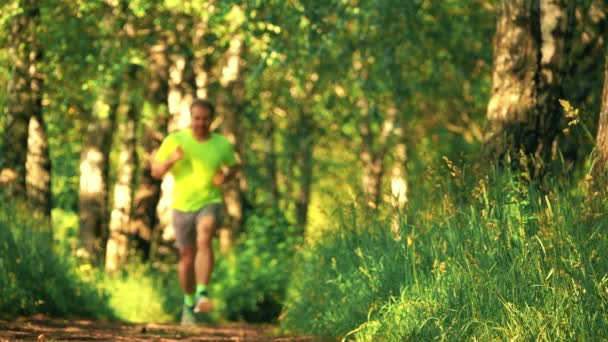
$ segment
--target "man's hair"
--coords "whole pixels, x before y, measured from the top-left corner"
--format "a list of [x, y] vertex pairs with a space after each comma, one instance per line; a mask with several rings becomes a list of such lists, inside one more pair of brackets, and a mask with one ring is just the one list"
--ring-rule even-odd
[[215, 115], [215, 108], [214, 104], [210, 101], [206, 99], [200, 99], [196, 98], [198, 99], [194, 99], [190, 106], [190, 110], [191, 112], [194, 107], [199, 107], [206, 108], [210, 113], [213, 118]]

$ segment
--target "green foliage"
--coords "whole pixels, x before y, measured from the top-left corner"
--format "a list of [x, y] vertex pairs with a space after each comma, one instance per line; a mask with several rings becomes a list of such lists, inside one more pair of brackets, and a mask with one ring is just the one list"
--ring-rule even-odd
[[[273, 320], [279, 315], [290, 283], [285, 325], [291, 328], [331, 336], [348, 334], [362, 340], [444, 339], [502, 339], [519, 338], [570, 339], [577, 335], [592, 339], [594, 331], [606, 331], [606, 263], [598, 256], [607, 246], [600, 212], [595, 220], [582, 220], [583, 194], [579, 187], [569, 192], [549, 184], [543, 193], [525, 182], [525, 175], [487, 175], [451, 164], [436, 166], [437, 158], [478, 152], [491, 80], [492, 39], [497, 1], [312, 1], [184, 2], [171, 0], [40, 2], [41, 15], [36, 37], [44, 55], [38, 68], [44, 80], [43, 106], [52, 163], [53, 234], [26, 209], [3, 200], [0, 217], [0, 312], [10, 315], [36, 313], [106, 315], [109, 305], [119, 318], [135, 322], [176, 320], [182, 300], [174, 265], [133, 265], [111, 277], [71, 256], [78, 247], [78, 210], [79, 160], [87, 125], [95, 119], [94, 103], [114, 89], [142, 99], [151, 79], [146, 63], [168, 43], [170, 81], [172, 94], [187, 97], [202, 75], [208, 96], [219, 104], [234, 96], [239, 121], [248, 192], [256, 207], [271, 202], [283, 211], [258, 209], [248, 214], [240, 240], [228, 256], [218, 256], [211, 291], [219, 306], [211, 319]], [[393, 214], [354, 206], [323, 221], [323, 212], [341, 206], [337, 201], [358, 190], [363, 165], [360, 153], [364, 144], [384, 158], [385, 184], [397, 139], [407, 144], [407, 176], [414, 189], [398, 233], [391, 233]], [[0, 6], [0, 125], [3, 133], [11, 66], [7, 46], [12, 18], [23, 10], [18, 1], [10, 0]], [[579, 89], [593, 109], [583, 111], [583, 119], [592, 128], [582, 133], [572, 126], [571, 150], [590, 151], [599, 99], [601, 76], [590, 81], [572, 74], [570, 88]], [[293, 261], [304, 229], [293, 225], [306, 176], [312, 179], [308, 219], [310, 243]], [[238, 79], [228, 88], [221, 83], [235, 40], [242, 40]], [[149, 102], [141, 112], [138, 131], [160, 118]], [[139, 82], [122, 82], [131, 63], [144, 66]], [[312, 144], [311, 173], [304, 168], [303, 146]], [[123, 110], [126, 96], [113, 95]], [[366, 123], [370, 132], [368, 142], [361, 132]], [[388, 137], [383, 143], [378, 138], [386, 130]], [[116, 175], [116, 162], [107, 174]], [[111, 155], [117, 158], [119, 143]], [[394, 123], [384, 126], [394, 114]]]
[[176, 321], [181, 313], [182, 295], [179, 289], [178, 277], [175, 271], [161, 271], [146, 265], [130, 265], [115, 275], [104, 274], [103, 286], [109, 297], [109, 305], [115, 313], [117, 318], [123, 321], [138, 323], [150, 322], [161, 323]]
[[252, 321], [268, 321], [276, 319], [281, 311], [290, 274], [293, 264], [293, 256], [296, 246], [300, 244], [301, 239], [296, 233], [296, 228], [285, 219], [282, 213], [272, 209], [263, 210], [259, 209], [250, 214], [244, 225], [244, 232], [240, 235], [238, 243], [226, 257], [220, 257], [213, 275], [212, 290], [212, 295], [220, 301], [219, 309], [225, 318]]
[[550, 186], [550, 191], [540, 192], [537, 186], [526, 182], [524, 177], [504, 171], [481, 175], [463, 175], [462, 169], [449, 162], [448, 167], [438, 169], [428, 179], [436, 191], [422, 191], [410, 199], [414, 202], [408, 211], [409, 223], [401, 216], [400, 234], [395, 234], [381, 214], [363, 215], [361, 209], [337, 216], [338, 228], [328, 229], [318, 241], [307, 246], [301, 253], [298, 271], [292, 283], [286, 311], [285, 327], [328, 336], [349, 336], [362, 341], [428, 340], [433, 339], [460, 340], [474, 339], [489, 340], [531, 339], [552, 340], [592, 339], [605, 338], [608, 325], [608, 262], [599, 255], [608, 247], [605, 218], [588, 212], [584, 199], [585, 191], [564, 189], [556, 185]]
[[[245, 224], [245, 229], [233, 250], [226, 257], [216, 252], [216, 265], [211, 286], [211, 294], [217, 309], [201, 319], [205, 321], [242, 320], [253, 322], [268, 322], [276, 319], [281, 311], [293, 261], [294, 248], [300, 243], [300, 239], [295, 233], [295, 227], [288, 222], [281, 213], [271, 210], [258, 210], [251, 214]], [[101, 286], [109, 299], [109, 305], [119, 319], [131, 322], [155, 322], [159, 323], [179, 320], [183, 300], [183, 296], [174, 265], [157, 265], [153, 267], [147, 264], [131, 264], [117, 274], [109, 275], [101, 275]]]
[[0, 196], [3, 204], [0, 208], [0, 311], [4, 317], [42, 313], [58, 316], [77, 315], [88, 317], [112, 317], [112, 313], [106, 303], [106, 299], [93, 282], [82, 279], [75, 259], [54, 244], [53, 235], [47, 220], [32, 214], [31, 209], [14, 199]]
[[342, 335], [365, 321], [370, 311], [378, 308], [393, 295], [397, 295], [401, 286], [405, 280], [411, 277], [407, 267], [408, 252], [400, 243], [395, 243], [391, 234], [383, 229], [377, 229], [384, 224], [376, 221], [376, 215], [363, 209], [354, 207], [349, 210], [340, 210], [336, 216], [337, 226], [323, 231], [318, 241], [307, 246], [299, 255], [297, 267], [290, 283], [290, 294], [286, 307], [286, 326], [302, 332], [306, 331], [325, 336], [337, 336]]
[[[105, 306], [109, 307], [115, 318], [128, 322], [151, 322], [160, 323], [176, 321], [181, 313], [182, 296], [176, 272], [172, 264], [170, 269], [166, 266], [155, 268], [148, 264], [130, 264], [120, 271], [114, 274], [107, 274], [101, 270], [87, 263], [81, 263], [74, 268], [79, 275], [93, 283], [104, 294]], [[78, 215], [72, 212], [56, 208], [52, 212], [53, 222], [53, 233], [55, 240], [59, 242], [64, 249], [66, 254], [76, 254], [79, 247], [78, 225], [79, 221]]]

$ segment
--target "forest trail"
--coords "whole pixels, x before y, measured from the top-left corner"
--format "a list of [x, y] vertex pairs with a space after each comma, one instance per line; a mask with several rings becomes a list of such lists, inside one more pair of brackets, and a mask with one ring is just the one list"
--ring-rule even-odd
[[33, 317], [16, 319], [12, 321], [0, 320], [0, 342], [13, 341], [35, 341], [40, 342], [63, 341], [237, 341], [241, 342], [250, 341], [256, 342], [271, 341], [275, 342], [288, 341], [309, 342], [318, 340], [311, 337], [299, 336], [279, 336], [274, 333], [275, 327], [271, 325], [255, 325], [243, 323], [204, 324], [194, 327], [183, 327], [176, 323], [170, 324], [134, 324], [121, 322], [99, 321], [79, 319], [56, 319], [39, 315]]

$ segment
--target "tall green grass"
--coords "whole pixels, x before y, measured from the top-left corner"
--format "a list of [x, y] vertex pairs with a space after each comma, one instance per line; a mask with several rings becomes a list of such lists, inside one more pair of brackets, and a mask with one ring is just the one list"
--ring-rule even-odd
[[183, 299], [179, 289], [178, 277], [175, 270], [161, 270], [148, 264], [132, 263], [116, 274], [103, 274], [101, 285], [108, 296], [108, 305], [112, 308], [118, 320], [135, 323], [143, 323], [147, 322], [158, 323], [174, 322], [179, 320], [181, 312]]
[[[583, 187], [564, 188], [548, 182], [541, 187], [527, 182], [525, 176], [495, 169], [491, 174], [476, 178], [451, 164], [449, 172], [430, 172], [421, 189], [413, 189], [408, 210], [403, 214], [370, 210], [356, 205], [336, 213], [335, 224], [327, 228], [318, 241], [311, 242], [299, 255], [299, 266], [292, 279], [283, 326], [300, 332], [365, 341], [442, 340], [571, 340], [576, 339], [591, 340], [608, 339], [608, 260], [603, 256], [608, 247], [606, 214], [589, 212]], [[399, 217], [399, 231], [394, 233], [390, 225]]]
[[1, 205], [0, 210], [0, 316], [8, 318], [23, 315], [42, 313], [54, 316], [64, 316], [77, 315], [83, 317], [112, 317], [113, 313], [106, 303], [106, 299], [94, 282], [83, 278], [79, 273], [77, 260], [66, 252], [66, 247], [55, 243], [49, 220], [38, 215], [17, 199], [0, 194]]

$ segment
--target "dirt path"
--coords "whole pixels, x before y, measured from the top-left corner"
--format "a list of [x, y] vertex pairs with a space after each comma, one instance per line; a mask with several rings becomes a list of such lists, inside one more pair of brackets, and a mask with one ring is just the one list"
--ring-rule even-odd
[[0, 342], [13, 341], [36, 341], [40, 342], [63, 341], [239, 341], [251, 341], [255, 342], [276, 341], [319, 341], [311, 337], [277, 336], [274, 327], [269, 325], [252, 325], [244, 323], [230, 323], [218, 325], [207, 324], [194, 327], [182, 327], [176, 324], [129, 324], [117, 322], [78, 320], [54, 319], [39, 316], [35, 317], [19, 319], [12, 321], [0, 320]]

